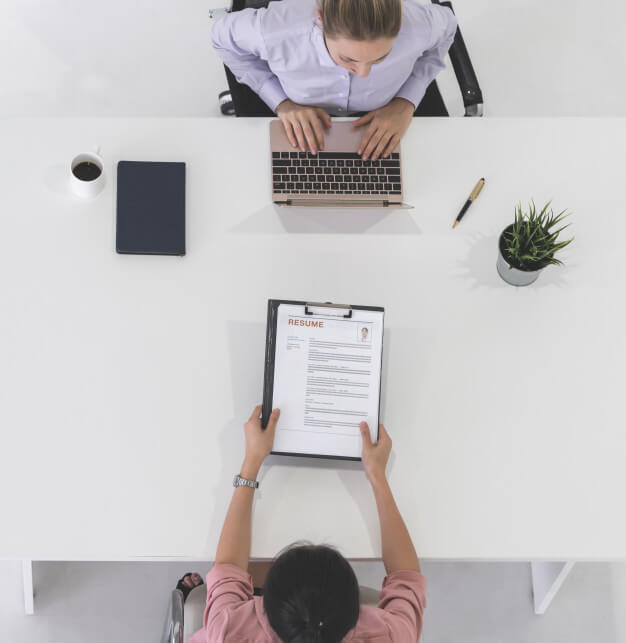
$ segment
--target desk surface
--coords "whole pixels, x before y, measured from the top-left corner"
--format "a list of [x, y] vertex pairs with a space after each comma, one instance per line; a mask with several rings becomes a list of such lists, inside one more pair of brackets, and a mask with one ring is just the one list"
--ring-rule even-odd
[[[170, 556], [212, 557], [243, 450], [242, 422], [261, 398], [266, 304], [268, 297], [322, 300], [386, 306], [382, 417], [394, 441], [389, 479], [420, 556], [436, 559], [614, 559], [626, 557], [626, 521], [622, 507], [626, 482], [623, 386], [626, 265], [624, 261], [623, 152], [626, 147], [626, 119], [415, 119], [403, 142], [405, 193], [413, 211], [278, 211], [269, 202], [268, 121], [224, 119], [193, 120], [0, 120], [0, 219], [2, 296], [0, 306], [0, 459], [0, 556], [42, 559], [104, 559]], [[264, 469], [255, 507], [252, 556], [269, 557], [295, 539], [334, 543], [350, 558], [381, 555], [374, 500], [359, 464], [274, 458]], [[118, 256], [114, 251], [114, 166], [119, 159], [187, 161], [187, 257]], [[531, 200], [573, 210], [571, 231], [577, 239], [563, 252], [566, 268], [548, 267], [532, 287], [517, 289], [503, 283], [495, 271], [497, 235], [512, 219], [515, 203]], [[65, 193], [63, 177], [71, 156], [101, 143], [109, 184], [95, 201], [83, 203]], [[481, 175], [487, 185], [459, 228], [451, 230], [453, 219]]]

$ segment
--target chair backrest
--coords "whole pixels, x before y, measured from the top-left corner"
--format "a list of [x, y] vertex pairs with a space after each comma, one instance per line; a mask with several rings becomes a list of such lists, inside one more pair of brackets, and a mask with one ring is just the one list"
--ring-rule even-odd
[[193, 588], [188, 595], [184, 605], [184, 643], [187, 643], [190, 637], [199, 630], [203, 629], [203, 618], [207, 600], [207, 588], [206, 583]]
[[168, 606], [168, 610], [161, 640], [161, 643], [183, 643], [184, 629], [184, 601], [182, 592], [176, 588], [170, 595]]
[[232, 11], [237, 11], [246, 8], [263, 8], [267, 6], [271, 1], [278, 1], [276, 0], [233, 0], [232, 5]]
[[[456, 77], [460, 87], [463, 101], [465, 108], [466, 116], [483, 116], [483, 97], [476, 74], [467, 49], [459, 26], [458, 28], [453, 43], [449, 51], [449, 54]], [[454, 10], [451, 2], [447, 0], [432, 0], [432, 3], [448, 7], [454, 14]]]
[[272, 117], [276, 115], [249, 86], [238, 82], [228, 67], [224, 65], [228, 84], [235, 113], [238, 117]]

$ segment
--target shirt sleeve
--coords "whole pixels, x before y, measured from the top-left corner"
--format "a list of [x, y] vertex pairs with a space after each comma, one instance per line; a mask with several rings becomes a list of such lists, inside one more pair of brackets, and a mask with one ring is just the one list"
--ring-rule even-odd
[[211, 43], [222, 60], [239, 82], [247, 85], [258, 94], [265, 103], [274, 111], [281, 102], [288, 98], [277, 76], [271, 71], [267, 62], [267, 51], [263, 36], [263, 19], [267, 9], [247, 9], [230, 13], [214, 24], [211, 34]]
[[221, 640], [220, 636], [225, 630], [228, 623], [229, 611], [241, 604], [253, 599], [253, 583], [250, 574], [233, 564], [215, 564], [206, 576], [207, 598], [203, 622], [208, 641]]
[[416, 571], [403, 570], [394, 572], [385, 578], [379, 600], [378, 607], [386, 613], [386, 621], [393, 641], [417, 641], [421, 635], [423, 616], [423, 612], [426, 606], [426, 580], [422, 574]]
[[425, 5], [424, 9], [431, 25], [431, 37], [429, 47], [417, 60], [409, 77], [399, 90], [395, 96], [408, 100], [414, 104], [415, 108], [419, 105], [428, 87], [440, 71], [445, 69], [444, 59], [453, 42], [456, 33], [458, 21], [452, 11], [446, 7], [435, 5]]

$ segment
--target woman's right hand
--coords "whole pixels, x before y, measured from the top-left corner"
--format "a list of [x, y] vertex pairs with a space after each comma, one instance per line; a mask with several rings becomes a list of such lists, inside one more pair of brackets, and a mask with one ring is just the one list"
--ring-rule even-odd
[[331, 118], [322, 108], [300, 105], [288, 99], [278, 105], [276, 112], [283, 124], [288, 139], [293, 147], [299, 147], [302, 152], [310, 151], [314, 154], [323, 149], [324, 141], [324, 127], [331, 128]]
[[370, 483], [372, 483], [385, 479], [385, 471], [391, 450], [392, 442], [383, 424], [379, 424], [379, 436], [377, 444], [373, 444], [371, 440], [369, 425], [365, 422], [360, 422], [360, 428], [362, 439], [362, 463]]

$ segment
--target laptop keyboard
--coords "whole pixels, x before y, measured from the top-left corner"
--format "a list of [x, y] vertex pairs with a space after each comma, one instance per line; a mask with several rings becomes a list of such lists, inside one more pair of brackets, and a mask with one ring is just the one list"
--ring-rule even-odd
[[314, 155], [309, 152], [272, 152], [273, 193], [303, 194], [345, 194], [368, 195], [401, 195], [401, 182], [399, 153], [391, 153], [389, 158], [363, 161], [357, 153], [319, 152]]

